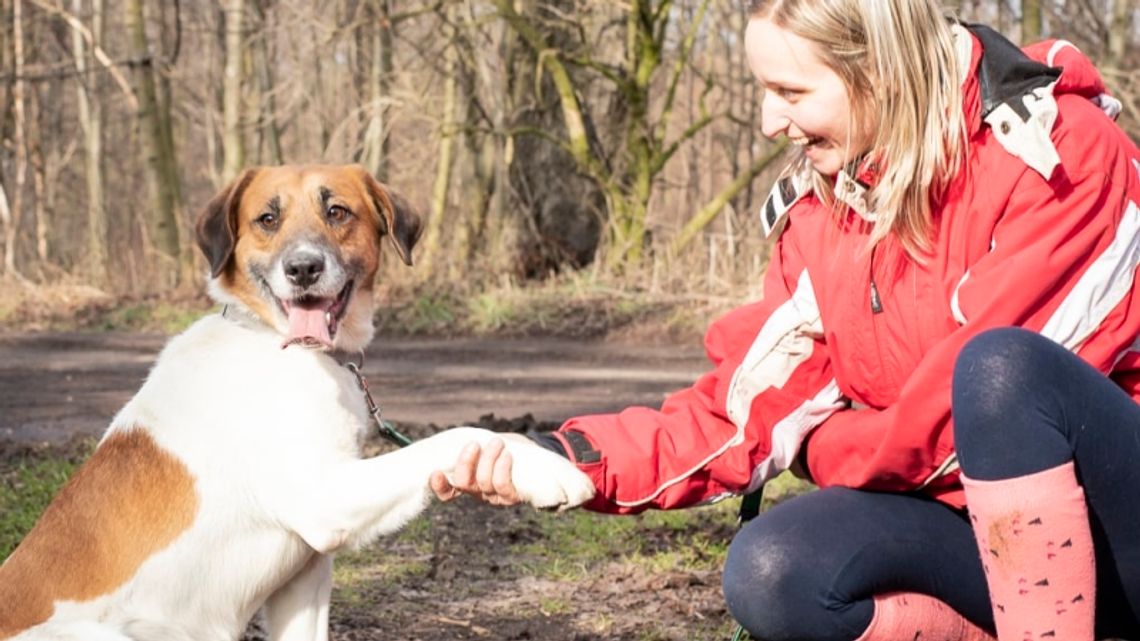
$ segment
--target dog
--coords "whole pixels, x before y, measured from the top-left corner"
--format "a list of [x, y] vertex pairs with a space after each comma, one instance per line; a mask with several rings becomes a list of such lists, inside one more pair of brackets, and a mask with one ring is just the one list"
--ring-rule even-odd
[[[116, 416], [92, 455], [66, 484], [25, 539], [0, 568], [0, 639], [27, 641], [198, 641], [239, 639], [257, 611], [262, 608], [270, 639], [280, 641], [327, 640], [333, 553], [399, 529], [430, 503], [429, 477], [434, 470], [449, 471], [468, 442], [487, 443], [497, 435], [479, 428], [453, 428], [375, 458], [361, 459], [360, 443], [372, 420], [358, 379], [336, 356], [358, 352], [372, 339], [373, 290], [384, 236], [407, 265], [421, 225], [408, 203], [358, 166], [299, 166], [249, 169], [211, 200], [197, 222], [196, 237], [210, 267], [209, 290], [224, 312], [204, 317], [167, 343], [139, 391]], [[567, 460], [523, 438], [506, 440], [514, 460], [513, 481], [526, 501], [539, 508], [569, 508], [592, 498], [593, 483]]]

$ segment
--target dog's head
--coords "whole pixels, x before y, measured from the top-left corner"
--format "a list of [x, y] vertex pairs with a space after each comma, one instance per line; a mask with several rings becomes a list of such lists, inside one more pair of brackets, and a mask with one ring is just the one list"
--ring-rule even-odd
[[282, 334], [286, 346], [294, 343], [353, 351], [362, 348], [372, 339], [373, 286], [380, 259], [381, 237], [388, 236], [401, 259], [410, 266], [411, 252], [420, 232], [420, 220], [405, 200], [374, 179], [362, 166], [287, 166], [249, 169], [213, 198], [199, 218], [196, 230], [197, 242], [210, 264], [211, 293], [219, 302], [242, 307]]

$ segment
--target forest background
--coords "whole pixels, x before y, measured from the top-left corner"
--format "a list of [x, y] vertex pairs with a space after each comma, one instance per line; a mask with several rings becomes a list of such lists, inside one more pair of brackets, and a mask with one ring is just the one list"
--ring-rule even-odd
[[[763, 139], [758, 130], [759, 91], [747, 70], [741, 38], [747, 17], [745, 0], [0, 0], [0, 327], [44, 327], [75, 322], [111, 326], [160, 324], [187, 308], [200, 313], [205, 266], [192, 241], [193, 218], [212, 195], [248, 165], [359, 162], [418, 206], [426, 224], [413, 271], [392, 265], [382, 271], [382, 293], [403, 330], [499, 329], [521, 324], [536, 330], [591, 331], [578, 310], [603, 310], [601, 326], [649, 316], [659, 324], [704, 324], [708, 311], [758, 296], [767, 250], [755, 214], [783, 163], [784, 144]], [[1096, 62], [1124, 109], [1119, 124], [1140, 139], [1140, 4], [1135, 0], [949, 0], [945, 9], [965, 20], [988, 23], [1020, 43], [1052, 36], [1071, 40]]]

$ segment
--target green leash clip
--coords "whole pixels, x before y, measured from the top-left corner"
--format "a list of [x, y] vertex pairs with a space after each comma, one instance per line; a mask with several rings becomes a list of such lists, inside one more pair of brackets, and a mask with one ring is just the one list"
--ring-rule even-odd
[[369, 390], [367, 382], [356, 363], [349, 362], [344, 365], [355, 377], [365, 398], [369, 413], [372, 417], [378, 431], [381, 436], [400, 447], [405, 447], [412, 444], [413, 440], [398, 431], [391, 422], [382, 419], [380, 407], [376, 404]]

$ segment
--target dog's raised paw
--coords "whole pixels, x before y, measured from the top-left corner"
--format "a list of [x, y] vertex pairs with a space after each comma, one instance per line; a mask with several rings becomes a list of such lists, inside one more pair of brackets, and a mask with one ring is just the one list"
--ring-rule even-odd
[[513, 459], [512, 480], [521, 498], [536, 508], [562, 510], [578, 506], [592, 499], [596, 490], [590, 478], [565, 458], [535, 444], [514, 442], [507, 444]]

